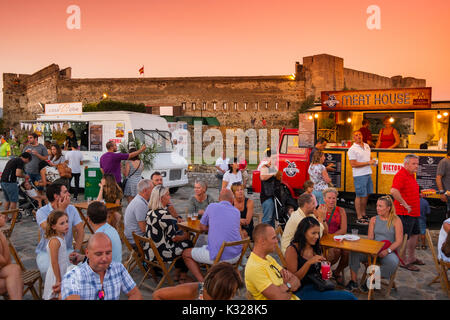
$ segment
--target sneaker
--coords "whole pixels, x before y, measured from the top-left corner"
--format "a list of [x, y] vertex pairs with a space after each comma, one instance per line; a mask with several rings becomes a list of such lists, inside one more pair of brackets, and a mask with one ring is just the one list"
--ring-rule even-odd
[[357, 283], [352, 280], [351, 279], [345, 288], [347, 290], [351, 292], [352, 292], [358, 289], [358, 287]]

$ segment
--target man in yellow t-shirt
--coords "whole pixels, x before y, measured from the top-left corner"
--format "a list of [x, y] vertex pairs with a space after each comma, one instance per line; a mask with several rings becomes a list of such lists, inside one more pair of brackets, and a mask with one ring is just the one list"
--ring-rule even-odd
[[290, 244], [294, 236], [299, 224], [306, 216], [310, 216], [316, 218], [320, 225], [320, 237], [322, 237], [323, 233], [327, 233], [328, 228], [324, 219], [326, 212], [320, 209], [317, 212], [317, 217], [314, 213], [314, 209], [316, 204], [315, 200], [311, 194], [307, 193], [303, 193], [298, 200], [299, 208], [292, 213], [284, 229], [283, 234], [281, 240], [281, 250], [284, 255], [286, 250]]
[[299, 289], [300, 285], [299, 279], [293, 274], [286, 269], [282, 268], [269, 254], [275, 251], [278, 240], [276, 233], [273, 227], [263, 223], [256, 226], [253, 232], [254, 245], [254, 249], [247, 262], [245, 269], [245, 281], [248, 292], [252, 295], [255, 300], [298, 300], [300, 299], [292, 293]]

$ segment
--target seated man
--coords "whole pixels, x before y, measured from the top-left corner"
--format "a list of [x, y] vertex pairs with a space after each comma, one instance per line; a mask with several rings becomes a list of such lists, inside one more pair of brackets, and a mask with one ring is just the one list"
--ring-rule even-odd
[[[233, 193], [228, 189], [224, 188], [220, 193], [219, 199], [220, 203], [211, 203], [207, 208], [200, 221], [200, 228], [208, 232], [208, 244], [201, 247], [191, 248], [183, 250], [183, 258], [186, 265], [199, 282], [203, 282], [204, 278], [200, 270], [199, 263], [213, 264], [223, 242], [241, 241], [240, 228], [240, 211], [234, 207], [232, 203], [233, 199]], [[221, 257], [221, 261], [232, 263], [236, 263], [239, 259], [242, 249], [242, 245], [225, 248]]]
[[86, 251], [87, 261], [66, 273], [61, 283], [61, 296], [62, 300], [119, 300], [121, 291], [127, 295], [130, 300], [141, 300], [142, 296], [135, 283], [123, 265], [123, 264], [112, 261], [112, 247], [110, 239], [106, 234], [100, 232], [94, 234], [89, 240]]
[[316, 202], [312, 194], [307, 193], [303, 193], [298, 200], [299, 208], [291, 214], [290, 218], [286, 224], [281, 241], [281, 250], [284, 255], [286, 250], [290, 244], [293, 238], [298, 226], [302, 219], [308, 216], [312, 216], [318, 220], [320, 225], [320, 236], [321, 238], [325, 229], [325, 233], [327, 233], [326, 221], [323, 218], [326, 213], [321, 210], [314, 210]]
[[[16, 264], [12, 263], [8, 244], [7, 240], [4, 234], [0, 230], [0, 295], [7, 293], [10, 300], [22, 300], [23, 289], [23, 285], [22, 274], [20, 267]], [[0, 228], [4, 226], [6, 222], [6, 215], [0, 213]]]
[[286, 269], [282, 268], [269, 254], [275, 251], [278, 240], [274, 228], [267, 224], [261, 223], [255, 227], [253, 233], [254, 245], [254, 249], [247, 262], [245, 269], [245, 281], [248, 292], [252, 295], [255, 300], [300, 300], [293, 292], [299, 290], [300, 284], [299, 279], [293, 274]]
[[151, 180], [147, 179], [142, 179], [137, 185], [137, 191], [138, 193], [128, 205], [125, 211], [124, 220], [124, 234], [127, 239], [136, 250], [136, 248], [132, 234], [133, 231], [140, 236], [145, 236], [146, 226], [146, 220], [147, 212], [149, 211], [148, 202], [153, 189], [153, 185]]
[[[120, 263], [122, 262], [122, 243], [119, 235], [116, 229], [107, 223], [107, 208], [101, 201], [95, 201], [90, 203], [87, 209], [87, 215], [89, 223], [92, 227], [95, 233], [102, 232], [108, 236], [111, 241], [112, 245], [112, 261]], [[75, 253], [74, 264], [78, 264], [84, 260], [85, 256], [77, 253]]]
[[40, 228], [40, 241], [36, 249], [36, 262], [43, 278], [44, 279], [49, 266], [50, 260], [47, 250], [47, 244], [48, 240], [45, 237], [45, 231], [47, 224], [47, 216], [54, 210], [60, 210], [66, 212], [68, 216], [69, 229], [65, 236], [65, 240], [67, 248], [67, 252], [71, 257], [74, 250], [73, 245], [73, 229], [75, 232], [75, 251], [79, 253], [84, 239], [84, 224], [76, 208], [72, 205], [70, 205], [70, 195], [66, 187], [61, 184], [52, 184], [47, 187], [46, 193], [49, 203], [41, 208], [36, 213], [36, 221]]

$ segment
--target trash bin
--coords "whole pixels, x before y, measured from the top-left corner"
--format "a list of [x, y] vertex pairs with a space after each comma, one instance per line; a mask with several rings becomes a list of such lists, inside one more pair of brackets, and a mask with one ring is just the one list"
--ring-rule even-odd
[[85, 188], [84, 197], [86, 201], [88, 198], [92, 199], [96, 199], [98, 195], [100, 189], [99, 184], [101, 180], [102, 176], [102, 172], [101, 172], [100, 168], [87, 168], [86, 166], [85, 171]]

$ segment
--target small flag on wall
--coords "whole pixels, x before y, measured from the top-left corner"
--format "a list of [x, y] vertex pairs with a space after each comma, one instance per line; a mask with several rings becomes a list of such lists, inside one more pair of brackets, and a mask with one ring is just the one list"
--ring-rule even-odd
[[139, 70], [139, 74], [144, 74], [144, 66], [142, 66]]

